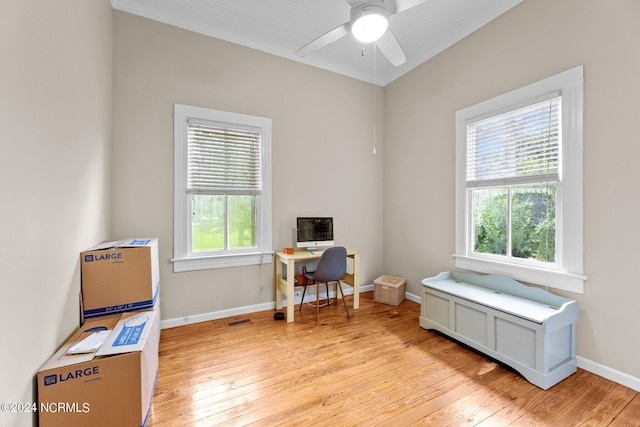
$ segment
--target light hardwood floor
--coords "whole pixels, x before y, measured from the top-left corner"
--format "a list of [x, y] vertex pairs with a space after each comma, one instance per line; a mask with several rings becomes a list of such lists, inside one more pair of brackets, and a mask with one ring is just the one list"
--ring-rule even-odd
[[[537, 388], [516, 374], [484, 357], [418, 325], [419, 304], [406, 300], [396, 307], [373, 302], [373, 292], [361, 293], [361, 308], [351, 312], [352, 318], [347, 320], [342, 304], [333, 304], [320, 310], [320, 326], [315, 325], [315, 309], [305, 305], [294, 323], [273, 320], [273, 310], [163, 330], [161, 335], [159, 376], [148, 425], [152, 427], [237, 425], [268, 426], [404, 426], [415, 425], [444, 426], [640, 426], [640, 393], [580, 369], [577, 373], [546, 391]], [[252, 322], [228, 327], [228, 322], [248, 319]]]

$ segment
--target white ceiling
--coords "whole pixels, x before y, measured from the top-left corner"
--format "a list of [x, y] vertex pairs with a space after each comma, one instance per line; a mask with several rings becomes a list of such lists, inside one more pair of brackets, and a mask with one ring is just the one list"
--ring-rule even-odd
[[384, 86], [441, 52], [521, 2], [523, 0], [430, 0], [390, 17], [390, 25], [407, 57], [406, 63], [395, 68], [378, 50], [374, 52], [371, 45], [365, 46], [356, 41], [350, 34], [302, 59], [295, 55], [295, 51], [326, 32], [348, 21], [350, 16], [350, 7], [346, 0], [111, 0], [112, 8], [255, 49], [368, 82], [374, 82], [379, 85]]

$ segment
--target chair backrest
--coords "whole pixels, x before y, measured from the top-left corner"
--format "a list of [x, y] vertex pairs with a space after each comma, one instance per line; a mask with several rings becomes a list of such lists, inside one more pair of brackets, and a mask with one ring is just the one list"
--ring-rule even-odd
[[313, 277], [315, 281], [322, 282], [334, 281], [342, 279], [345, 276], [347, 267], [347, 252], [346, 248], [339, 246], [335, 246], [325, 250], [322, 254]]

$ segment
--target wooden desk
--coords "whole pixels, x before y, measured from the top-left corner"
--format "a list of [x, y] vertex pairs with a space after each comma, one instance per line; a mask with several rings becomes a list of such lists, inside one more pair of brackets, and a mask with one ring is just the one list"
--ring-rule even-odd
[[[276, 252], [275, 257], [275, 272], [276, 306], [277, 309], [282, 309], [283, 305], [283, 296], [287, 297], [287, 311], [286, 316], [287, 322], [294, 322], [294, 284], [296, 272], [295, 267], [295, 263], [319, 259], [322, 254], [315, 254], [310, 251], [304, 251], [297, 251], [291, 255], [284, 254], [283, 252]], [[347, 250], [347, 257], [353, 259], [353, 273], [347, 273], [341, 281], [353, 287], [354, 294], [353, 309], [359, 309], [359, 273], [360, 265], [359, 253], [351, 250]], [[286, 281], [283, 277], [283, 265], [286, 265]], [[342, 298], [338, 288], [336, 289], [337, 297]]]

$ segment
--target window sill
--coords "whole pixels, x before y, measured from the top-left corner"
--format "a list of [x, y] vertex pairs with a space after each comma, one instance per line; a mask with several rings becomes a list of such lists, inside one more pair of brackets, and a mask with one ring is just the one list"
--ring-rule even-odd
[[210, 256], [198, 256], [178, 258], [172, 259], [174, 272], [180, 272], [213, 269], [254, 265], [269, 264], [273, 262], [273, 251], [259, 253], [248, 253], [230, 254]]
[[581, 274], [572, 273], [550, 270], [546, 270], [528, 266], [516, 265], [495, 261], [475, 258], [461, 255], [453, 255], [455, 258], [455, 266], [458, 268], [488, 274], [494, 274], [503, 275], [519, 281], [556, 289], [580, 294], [584, 294], [584, 281], [588, 278]]

